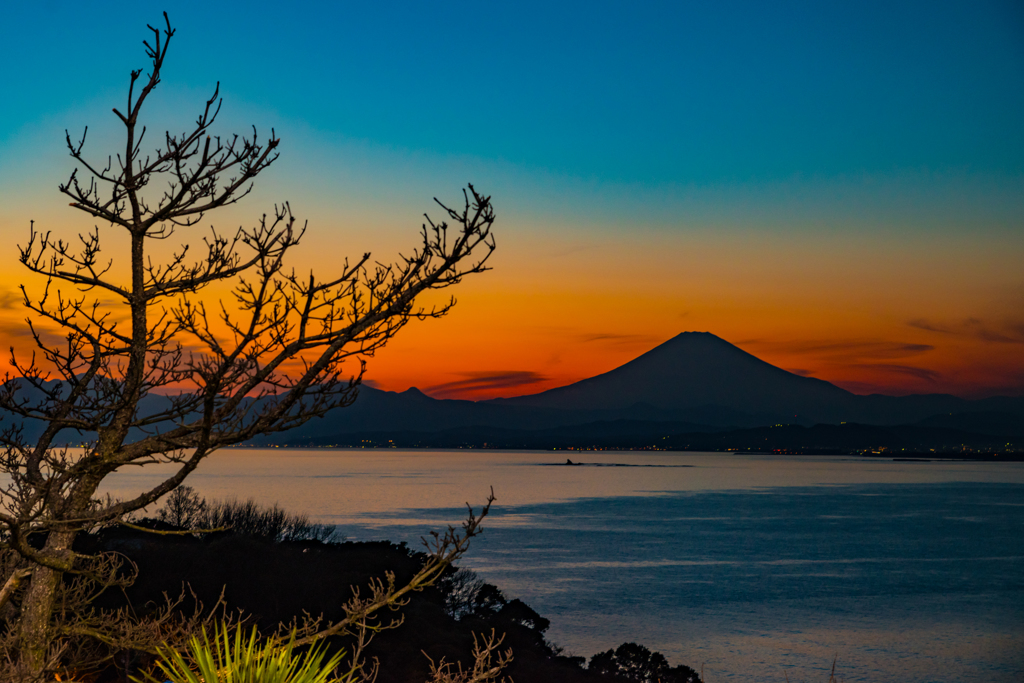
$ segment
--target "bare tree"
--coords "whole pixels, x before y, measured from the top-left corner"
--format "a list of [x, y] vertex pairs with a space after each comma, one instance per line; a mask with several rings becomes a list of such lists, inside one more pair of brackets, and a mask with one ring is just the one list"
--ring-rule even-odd
[[181, 485], [164, 498], [163, 505], [157, 512], [156, 517], [159, 521], [167, 523], [180, 529], [202, 528], [202, 523], [200, 522], [207, 508], [206, 500], [198, 495], [192, 487], [185, 485]]
[[443, 658], [438, 662], [430, 661], [431, 678], [429, 683], [512, 683], [510, 678], [500, 678], [502, 671], [512, 662], [513, 654], [510, 648], [503, 651], [499, 650], [505, 636], [499, 636], [493, 628], [490, 634], [478, 636], [474, 633], [473, 663], [472, 668], [467, 670], [461, 664], [446, 662]]
[[[28, 357], [12, 354], [13, 373], [0, 385], [0, 407], [17, 418], [1, 436], [0, 466], [9, 481], [0, 493], [0, 545], [10, 556], [2, 598], [18, 595], [18, 653], [25, 670], [43, 672], [55, 636], [58, 590], [67, 574], [97, 576], [97, 561], [72, 550], [76, 534], [118, 521], [178, 487], [203, 459], [221, 447], [292, 427], [353, 401], [368, 358], [411, 320], [443, 316], [455, 300], [428, 309], [415, 304], [421, 292], [453, 286], [468, 274], [482, 272], [495, 245], [491, 230], [495, 218], [490, 199], [469, 186], [456, 210], [439, 203], [446, 221], [425, 220], [418, 249], [387, 266], [365, 254], [326, 279], [285, 268], [285, 258], [305, 233], [286, 202], [252, 226], [228, 235], [212, 227], [200, 243], [191, 233], [210, 211], [238, 202], [250, 192], [253, 180], [278, 158], [279, 137], [221, 137], [210, 131], [220, 110], [219, 84], [187, 133], [166, 133], [154, 153], [145, 153], [141, 112], [159, 80], [173, 31], [165, 13], [165, 25], [144, 44], [152, 69], [131, 71], [126, 109], [113, 109], [124, 128], [124, 147], [97, 164], [84, 154], [84, 140], [65, 139], [77, 167], [60, 189], [75, 208], [124, 233], [130, 245], [125, 278], [118, 277], [114, 260], [103, 254], [99, 227], [68, 242], [32, 226], [27, 244], [19, 247], [21, 264], [47, 281], [36, 297], [21, 287], [36, 350]], [[97, 490], [107, 476], [128, 466], [174, 462], [175, 472], [157, 485], [124, 500], [99, 500]], [[214, 283], [233, 282], [233, 300], [212, 306], [195, 296]], [[172, 239], [181, 231], [183, 244], [166, 259], [152, 259], [154, 242]], [[82, 452], [63, 447], [81, 434], [96, 435]], [[23, 428], [26, 423], [41, 423], [41, 434], [28, 438]], [[153, 392], [171, 395], [161, 403]]]

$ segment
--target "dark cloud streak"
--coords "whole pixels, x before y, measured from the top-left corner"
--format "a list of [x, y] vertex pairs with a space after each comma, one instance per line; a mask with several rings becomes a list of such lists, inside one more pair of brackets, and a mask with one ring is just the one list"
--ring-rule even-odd
[[925, 353], [934, 349], [934, 345], [890, 341], [877, 339], [859, 340], [818, 340], [796, 341], [773, 341], [754, 339], [738, 343], [741, 347], [748, 346], [778, 352], [825, 355], [829, 357], [879, 359], [901, 358]]
[[25, 299], [21, 293], [6, 289], [0, 289], [0, 310], [14, 310], [22, 308]]
[[577, 337], [577, 340], [583, 343], [601, 342], [622, 345], [653, 345], [663, 340], [652, 335], [630, 334], [606, 333], [594, 333], [592, 334], [582, 334]]
[[1007, 321], [996, 327], [991, 326], [976, 318], [968, 318], [960, 323], [952, 324], [935, 323], [926, 319], [914, 319], [907, 322], [907, 326], [934, 333], [958, 337], [971, 338], [990, 343], [1011, 344], [1024, 344], [1024, 321], [1013, 320]]
[[912, 366], [893, 364], [871, 364], [862, 366], [866, 368], [876, 369], [911, 377], [930, 383], [934, 383], [941, 378], [941, 373], [923, 368]]
[[428, 387], [425, 391], [428, 395], [437, 396], [484, 392], [499, 389], [527, 386], [543, 382], [549, 380], [547, 376], [531, 371], [506, 371], [502, 372], [475, 372], [459, 373], [465, 378]]

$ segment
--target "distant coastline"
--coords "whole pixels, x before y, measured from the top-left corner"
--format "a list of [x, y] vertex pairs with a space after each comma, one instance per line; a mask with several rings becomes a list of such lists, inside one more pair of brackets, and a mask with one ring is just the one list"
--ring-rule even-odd
[[372, 448], [416, 448], [556, 451], [576, 452], [603, 451], [733, 452], [784, 455], [824, 455], [981, 460], [1015, 459], [1024, 456], [1024, 438], [1015, 435], [1001, 436], [923, 425], [880, 426], [848, 423], [838, 425], [822, 424], [811, 426], [781, 424], [743, 429], [700, 431], [685, 423], [627, 420], [613, 420], [541, 430], [515, 430], [479, 426], [449, 429], [437, 432], [397, 430], [369, 431], [305, 437], [287, 434], [249, 444], [253, 446]]
[[[1024, 462], [1024, 451], [963, 452], [955, 451], [850, 451], [805, 449], [801, 450], [752, 450], [729, 449], [723, 450], [652, 448], [589, 448], [585, 447], [553, 448], [521, 448], [486, 445], [457, 445], [447, 446], [401, 445], [394, 443], [383, 443], [354, 445], [336, 444], [283, 443], [266, 445], [254, 444], [240, 444], [224, 448], [234, 450], [342, 450], [346, 451], [363, 450], [386, 450], [450, 452], [454, 450], [508, 452], [594, 453], [613, 452], [633, 453], [642, 452], [656, 454], [705, 453], [742, 455], [873, 458], [880, 461], [907, 462]], [[607, 467], [616, 466], [602, 463], [582, 463], [573, 462], [572, 466], [585, 465]], [[566, 462], [543, 463], [543, 466], [568, 466]], [[661, 467], [661, 465], [643, 465], [647, 467]], [[636, 467], [639, 465], [619, 465], [625, 467]], [[684, 467], [679, 465], [663, 467]]]

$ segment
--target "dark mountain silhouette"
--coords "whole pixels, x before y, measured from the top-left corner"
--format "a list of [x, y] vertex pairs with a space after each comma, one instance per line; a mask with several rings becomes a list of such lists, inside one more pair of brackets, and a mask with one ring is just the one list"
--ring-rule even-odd
[[768, 416], [787, 421], [815, 422], [842, 421], [850, 417], [855, 395], [825, 381], [793, 374], [769, 364], [710, 333], [685, 332], [612, 371], [565, 386], [533, 395], [494, 401], [509, 406], [526, 406], [553, 409], [616, 410], [640, 403], [676, 411], [712, 407]]
[[[710, 435], [780, 424], [803, 425], [855, 423], [879, 426], [911, 425], [924, 430], [943, 430], [943, 434], [915, 437], [921, 444], [931, 444], [933, 438], [945, 443], [954, 431], [982, 448], [999, 441], [986, 437], [1024, 437], [1024, 397], [996, 397], [973, 401], [941, 394], [904, 396], [856, 395], [822, 380], [800, 376], [775, 367], [709, 333], [687, 331], [610, 372], [533, 395], [479, 402], [435, 399], [414, 388], [399, 393], [363, 386], [353, 406], [333, 411], [287, 432], [257, 437], [251, 444], [357, 445], [361, 438], [381, 446], [394, 436], [404, 443], [441, 446], [496, 444], [530, 448], [611, 443], [647, 447], [668, 436], [701, 433]], [[149, 413], [166, 404], [166, 398], [152, 395], [140, 408]], [[66, 434], [66, 442], [86, 441], [95, 435]], [[25, 433], [30, 439], [43, 425], [28, 422]], [[786, 432], [802, 444], [806, 440], [802, 432]], [[706, 436], [700, 443], [725, 443], [717, 437]], [[7, 414], [0, 425], [10, 425], [13, 417]]]
[[[985, 433], [1006, 433], [1007, 424], [1015, 421], [1019, 425], [1024, 414], [1024, 397], [998, 397], [974, 401], [943, 394], [902, 396], [856, 395], [822, 380], [797, 375], [771, 365], [710, 333], [688, 332], [681, 334], [612, 371], [565, 386], [532, 395], [493, 401], [507, 406], [614, 410], [642, 402], [673, 413], [673, 418], [694, 421], [691, 416], [697, 410], [709, 415], [727, 411], [760, 417], [759, 424], [784, 423], [805, 424], [855, 422], [884, 425], [913, 423], [941, 414], [999, 412], [1005, 416], [996, 432], [981, 430]], [[974, 429], [976, 420], [965, 418], [966, 422], [944, 426]], [[735, 426], [756, 426], [734, 421]]]
[[[777, 424], [803, 425], [855, 423], [880, 426], [915, 425], [916, 431], [865, 431], [844, 429], [842, 443], [859, 448], [865, 434], [883, 435], [904, 446], [915, 440], [922, 447], [955, 443], [956, 437], [986, 449], [999, 442], [987, 437], [1024, 435], [1024, 398], [997, 397], [973, 402], [948, 395], [858, 396], [822, 380], [799, 376], [771, 365], [709, 333], [683, 333], [611, 372], [540, 393], [516, 398], [485, 401], [435, 400], [415, 389], [397, 393], [365, 388], [354, 405], [282, 435], [269, 436], [264, 442], [317, 445], [396, 445], [539, 448], [578, 445], [638, 447], [664, 446], [668, 436], [703, 433], [710, 435]], [[770, 438], [779, 448], [813, 446], [804, 432], [790, 430], [787, 439]], [[721, 437], [704, 436], [693, 443], [726, 444]], [[673, 439], [670, 444], [685, 444], [693, 439]], [[736, 435], [725, 439], [752, 443]]]
[[951, 413], [935, 415], [919, 422], [918, 426], [962, 430], [981, 434], [990, 435], [1024, 437], [1024, 419], [1019, 415], [1007, 412], [987, 412]]
[[378, 435], [394, 431], [433, 432], [465, 428], [480, 428], [534, 431], [581, 425], [612, 420], [633, 420], [686, 421], [703, 429], [719, 427], [752, 426], [764, 424], [766, 418], [726, 409], [683, 411], [667, 410], [643, 403], [616, 410], [553, 409], [544, 407], [505, 405], [501, 403], [432, 398], [414, 388], [401, 392], [388, 392], [364, 386], [360, 388], [359, 397], [351, 407], [332, 411], [322, 419], [315, 419], [284, 434], [259, 437], [252, 443], [328, 444], [340, 442], [334, 437], [343, 434], [373, 432]]

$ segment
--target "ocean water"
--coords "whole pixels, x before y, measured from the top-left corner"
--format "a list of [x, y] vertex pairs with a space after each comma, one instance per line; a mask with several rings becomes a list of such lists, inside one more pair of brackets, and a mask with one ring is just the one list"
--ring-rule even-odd
[[[493, 485], [497, 499], [487, 523], [462, 563], [551, 620], [549, 640], [584, 657], [627, 641], [641, 642], [676, 662], [704, 670], [706, 680], [827, 681], [833, 662], [840, 681], [1024, 681], [1024, 463], [906, 462], [864, 458], [709, 454], [233, 449], [213, 455], [188, 481], [207, 498], [251, 497], [334, 524], [352, 540], [384, 538], [416, 544], [429, 530], [460, 522], [467, 502], [478, 506]], [[118, 476], [109, 492], [124, 496], [155, 481], [161, 470], [147, 466]], [[558, 466], [568, 455], [585, 466]]]

